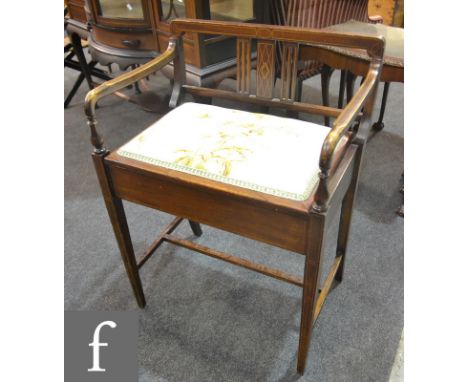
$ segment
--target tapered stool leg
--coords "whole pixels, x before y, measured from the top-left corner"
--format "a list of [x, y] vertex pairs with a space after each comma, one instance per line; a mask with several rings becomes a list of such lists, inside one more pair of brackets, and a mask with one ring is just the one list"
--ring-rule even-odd
[[358, 151], [356, 157], [353, 172], [353, 176], [351, 182], [342, 202], [340, 218], [338, 237], [336, 251], [336, 257], [342, 256], [340, 264], [335, 275], [335, 281], [342, 282], [347, 247], [351, 223], [352, 218], [353, 206], [355, 201], [359, 179], [359, 175], [362, 164], [362, 155], [364, 151], [364, 146], [361, 146]]
[[202, 235], [202, 230], [200, 224], [197, 222], [196, 222], [189, 220], [189, 223], [193, 233], [194, 233], [194, 235], [198, 236], [198, 237]]
[[104, 162], [104, 155], [97, 154], [93, 154], [93, 159], [101, 188], [106, 206], [118, 244], [123, 262], [137, 302], [140, 308], [144, 308], [146, 304], [144, 294], [136, 260], [125, 213], [121, 199], [115, 197], [112, 188]]
[[356, 184], [353, 182], [350, 186], [343, 200], [341, 210], [338, 238], [337, 243], [336, 256], [343, 256], [335, 276], [335, 281], [341, 282], [343, 277], [344, 266], [347, 246], [351, 222], [352, 216], [353, 206], [355, 198]]
[[323, 248], [325, 221], [324, 215], [316, 215], [311, 217], [309, 224], [308, 235], [304, 273], [304, 279], [300, 330], [298, 355], [297, 364], [297, 372], [302, 375], [305, 369], [307, 356], [312, 329], [314, 316], [314, 312], [318, 293], [318, 287], [320, 272], [321, 255]]

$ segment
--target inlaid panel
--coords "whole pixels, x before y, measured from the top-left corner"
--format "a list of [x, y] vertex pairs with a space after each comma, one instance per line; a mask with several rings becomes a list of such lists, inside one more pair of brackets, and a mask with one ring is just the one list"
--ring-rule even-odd
[[248, 94], [250, 93], [250, 82], [251, 60], [251, 39], [242, 38], [238, 38], [237, 41], [237, 90], [239, 93]]
[[259, 40], [257, 44], [257, 92], [256, 94], [258, 97], [271, 98], [273, 97], [273, 93], [275, 74], [275, 41], [271, 41]]
[[296, 86], [297, 72], [298, 48], [298, 44], [290, 43], [284, 43], [282, 47], [282, 51], [281, 80], [282, 84], [281, 91], [281, 99], [288, 101], [295, 101]]

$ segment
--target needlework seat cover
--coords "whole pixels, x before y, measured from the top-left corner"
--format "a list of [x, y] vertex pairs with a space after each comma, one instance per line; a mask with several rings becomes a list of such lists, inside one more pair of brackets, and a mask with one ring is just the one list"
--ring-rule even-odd
[[307, 199], [318, 182], [320, 152], [325, 138], [331, 128], [314, 123], [276, 116], [237, 110], [197, 103], [185, 103], [171, 111], [118, 150], [118, 155], [155, 165], [268, 194], [299, 201]]

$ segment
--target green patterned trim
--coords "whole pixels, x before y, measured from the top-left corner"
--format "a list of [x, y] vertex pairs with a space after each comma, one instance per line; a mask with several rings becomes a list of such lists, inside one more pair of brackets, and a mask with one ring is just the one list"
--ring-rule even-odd
[[237, 179], [231, 178], [201, 170], [164, 161], [138, 154], [122, 150], [118, 150], [117, 153], [122, 156], [155, 165], [179, 171], [193, 175], [225, 183], [272, 195], [298, 201], [304, 201], [309, 197], [314, 187], [318, 181], [318, 172], [312, 177], [304, 193], [300, 194], [263, 186], [257, 184], [244, 181]]

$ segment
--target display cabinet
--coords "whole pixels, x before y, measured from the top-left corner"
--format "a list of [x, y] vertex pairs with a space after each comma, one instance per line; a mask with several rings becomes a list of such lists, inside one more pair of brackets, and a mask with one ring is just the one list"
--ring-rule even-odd
[[[103, 64], [116, 63], [123, 69], [129, 66], [146, 62], [166, 49], [170, 35], [169, 24], [172, 19], [179, 17], [202, 19], [265, 23], [269, 22], [269, 8], [267, 0], [87, 0], [88, 14], [91, 29], [90, 36], [90, 50], [94, 58]], [[234, 72], [236, 48], [234, 39], [216, 36], [187, 34], [184, 38], [184, 48], [187, 65], [187, 77], [189, 82], [198, 84], [218, 81]], [[163, 72], [170, 77], [172, 71], [170, 66]]]

